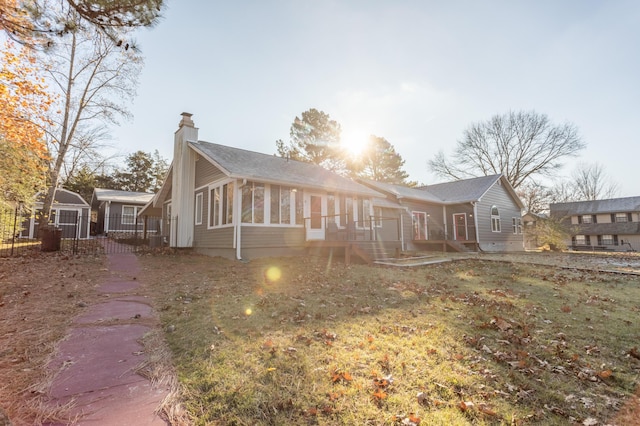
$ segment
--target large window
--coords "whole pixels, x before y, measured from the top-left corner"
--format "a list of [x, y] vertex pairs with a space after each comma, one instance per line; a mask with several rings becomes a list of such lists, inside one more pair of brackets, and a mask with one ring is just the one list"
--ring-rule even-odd
[[358, 197], [357, 200], [358, 222], [358, 226], [363, 227], [369, 227], [369, 224], [371, 216], [371, 203], [370, 199], [366, 198], [362, 198]]
[[577, 245], [590, 245], [590, 240], [589, 236], [583, 235], [576, 235], [574, 238], [574, 244]]
[[291, 224], [291, 197], [292, 193], [290, 187], [277, 185], [271, 185], [270, 198], [270, 222], [273, 224]]
[[293, 190], [292, 192], [295, 198], [295, 223], [298, 225], [304, 225], [304, 209], [303, 194], [302, 190]]
[[198, 193], [197, 195], [196, 193], [195, 204], [195, 225], [201, 225], [203, 220], [203, 193]]
[[327, 222], [330, 223], [335, 223], [336, 221], [336, 199], [334, 194], [330, 193], [327, 196]]
[[265, 202], [265, 188], [263, 183], [251, 182], [247, 182], [242, 188], [242, 223], [257, 223], [259, 224], [264, 223]]
[[138, 208], [137, 206], [123, 206], [122, 209], [121, 223], [124, 225], [133, 225], [136, 223], [136, 219]]
[[501, 227], [499, 210], [497, 206], [493, 205], [491, 208], [491, 226], [492, 232], [501, 232]]
[[586, 224], [591, 224], [592, 222], [592, 216], [590, 215], [585, 215], [581, 216], [581, 223]]
[[229, 182], [229, 183], [210, 188], [209, 211], [209, 227], [213, 227], [225, 225], [233, 223], [233, 202], [234, 186], [233, 182]]

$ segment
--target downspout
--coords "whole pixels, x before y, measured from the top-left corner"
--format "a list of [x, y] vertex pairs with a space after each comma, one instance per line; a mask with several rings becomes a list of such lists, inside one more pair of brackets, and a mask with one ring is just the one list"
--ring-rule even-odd
[[109, 229], [110, 207], [111, 201], [107, 201], [105, 209], [105, 217], [103, 227], [104, 225], [103, 233], [106, 235], [104, 236], [108, 235]]
[[401, 210], [400, 215], [400, 230], [401, 246], [401, 250], [404, 252], [406, 250], [404, 236], [404, 227], [403, 218], [404, 216]]
[[478, 224], [477, 203], [473, 202], [472, 202], [474, 219], [475, 233], [476, 244], [478, 248], [479, 251], [480, 249], [479, 231]]
[[448, 231], [446, 211], [446, 206], [444, 205], [442, 206], [443, 210], [443, 218], [444, 236], [445, 240], [448, 240]]
[[237, 214], [234, 213], [233, 218], [235, 222], [234, 228], [235, 236], [234, 241], [236, 252], [236, 260], [242, 260], [241, 251], [242, 247], [241, 238], [241, 230], [242, 226], [241, 213], [241, 189], [246, 183], [246, 179], [241, 182], [239, 181], [235, 181], [239, 184], [234, 185], [235, 190], [234, 199], [234, 212], [237, 212]]

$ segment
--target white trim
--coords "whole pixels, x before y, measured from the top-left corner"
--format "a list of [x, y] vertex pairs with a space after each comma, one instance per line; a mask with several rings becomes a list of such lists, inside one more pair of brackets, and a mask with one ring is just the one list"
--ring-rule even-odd
[[[203, 200], [204, 192], [197, 192], [195, 198], [194, 215], [194, 219], [195, 225], [202, 225], [203, 213]], [[198, 208], [198, 199], [200, 202], [200, 208]]]

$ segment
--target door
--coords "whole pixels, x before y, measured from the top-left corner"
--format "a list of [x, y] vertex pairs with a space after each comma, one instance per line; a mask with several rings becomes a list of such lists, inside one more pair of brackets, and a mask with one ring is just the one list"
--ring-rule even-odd
[[455, 240], [468, 240], [467, 224], [466, 215], [465, 213], [459, 213], [453, 215], [454, 227], [455, 229], [454, 234]]
[[305, 216], [309, 218], [306, 222], [306, 234], [307, 240], [325, 240], [323, 213], [323, 197], [318, 194], [306, 194], [305, 199], [308, 210]]

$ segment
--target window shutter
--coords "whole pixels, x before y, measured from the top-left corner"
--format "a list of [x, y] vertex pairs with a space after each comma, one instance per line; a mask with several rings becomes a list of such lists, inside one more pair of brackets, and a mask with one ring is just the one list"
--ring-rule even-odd
[[597, 215], [592, 215], [592, 221], [593, 223], [597, 223]]
[[602, 241], [602, 237], [603, 236], [599, 235], [597, 237], [597, 245], [601, 245], [603, 244]]
[[614, 241], [614, 245], [616, 245], [617, 247], [618, 243], [618, 236], [616, 235], [613, 236]]
[[589, 235], [586, 235], [585, 237], [586, 245], [591, 245], [591, 239]]
[[582, 224], [582, 216], [580, 215], [578, 215], [578, 224]]
[[572, 245], [574, 245], [575, 247], [576, 243], [576, 237], [574, 236], [572, 236]]
[[611, 223], [615, 223], [616, 222], [616, 218], [615, 214], [611, 214]]
[[627, 216], [628, 222], [632, 222], [632, 213], [628, 212], [630, 213], [627, 213]]

